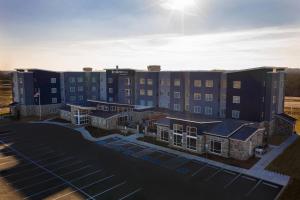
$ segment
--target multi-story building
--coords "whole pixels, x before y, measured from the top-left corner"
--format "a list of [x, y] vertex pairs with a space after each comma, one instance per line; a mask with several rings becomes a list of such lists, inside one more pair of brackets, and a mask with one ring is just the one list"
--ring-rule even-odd
[[[41, 106], [43, 115], [58, 112], [58, 108], [62, 107], [61, 112], [62, 117], [71, 121], [76, 124], [89, 124], [102, 128], [120, 128], [121, 125], [133, 123], [145, 128], [145, 133], [157, 130], [154, 134], [159, 140], [169, 142], [170, 146], [200, 153], [207, 151], [227, 157], [233, 157], [239, 159], [246, 159], [253, 154], [253, 150], [257, 145], [262, 145], [266, 132], [271, 133], [286, 127], [290, 132], [294, 132], [294, 121], [283, 114], [284, 92], [284, 68], [264, 67], [244, 70], [228, 71], [160, 71], [158, 66], [147, 71], [115, 68], [100, 72], [89, 70], [81, 72], [55, 72], [39, 70], [18, 70], [13, 74], [14, 92], [13, 90], [14, 101], [20, 105], [20, 115], [39, 115]], [[40, 96], [34, 95], [40, 90]], [[239, 154], [238, 149], [244, 152]]]

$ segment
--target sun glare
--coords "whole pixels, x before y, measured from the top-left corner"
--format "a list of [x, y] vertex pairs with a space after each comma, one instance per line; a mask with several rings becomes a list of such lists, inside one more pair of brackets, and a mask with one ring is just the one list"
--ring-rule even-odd
[[183, 12], [186, 10], [191, 8], [196, 5], [196, 4], [195, 0], [165, 0], [161, 1], [161, 6], [166, 9], [171, 10], [173, 10]]

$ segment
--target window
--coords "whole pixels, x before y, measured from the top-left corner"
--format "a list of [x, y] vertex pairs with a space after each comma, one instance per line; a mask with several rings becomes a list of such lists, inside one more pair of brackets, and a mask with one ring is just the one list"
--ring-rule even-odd
[[182, 134], [183, 132], [183, 126], [178, 124], [173, 124], [173, 132], [178, 134]]
[[57, 102], [57, 98], [52, 98], [52, 104], [56, 104]]
[[149, 96], [153, 96], [153, 91], [151, 90], [147, 90], [147, 95]]
[[194, 100], [201, 100], [201, 93], [194, 93]]
[[141, 85], [144, 85], [145, 83], [145, 79], [144, 78], [140, 78], [140, 81], [139, 81]]
[[19, 78], [19, 83], [22, 84], [23, 84], [23, 78]]
[[232, 103], [236, 104], [240, 104], [240, 96], [233, 96]]
[[126, 78], [125, 81], [125, 85], [129, 86], [131, 82], [129, 78]]
[[205, 85], [206, 87], [211, 88], [213, 87], [213, 80], [206, 80]]
[[149, 100], [148, 102], [147, 100], [147, 106], [149, 106], [153, 107], [153, 101]]
[[145, 95], [145, 90], [144, 89], [140, 89], [140, 95], [143, 96]]
[[240, 113], [240, 111], [236, 110], [232, 110], [232, 118], [237, 119], [239, 119]]
[[265, 99], [263, 95], [262, 100], [263, 103]]
[[125, 89], [125, 96], [128, 96], [126, 97], [130, 96], [131, 92], [130, 89]]
[[277, 86], [277, 81], [274, 81], [273, 84], [273, 86], [276, 90]]
[[205, 101], [209, 102], [213, 101], [213, 94], [205, 94]]
[[273, 104], [277, 103], [276, 102], [276, 96], [273, 96], [272, 101]]
[[182, 145], [182, 135], [174, 134], [174, 146], [176, 146], [181, 147]]
[[205, 107], [205, 115], [212, 115], [212, 107]]
[[201, 113], [201, 107], [199, 106], [194, 106], [194, 113]]
[[109, 107], [108, 106], [104, 106], [103, 112], [104, 111], [109, 111]]
[[113, 94], [113, 88], [109, 88], [109, 93], [112, 94]]
[[108, 83], [111, 84], [113, 83], [113, 79], [112, 78], [108, 78]]
[[75, 87], [70, 87], [70, 92], [73, 92], [71, 93], [75, 92]]
[[221, 149], [222, 145], [220, 141], [215, 140], [211, 140], [210, 143], [210, 152], [218, 154], [221, 154]]
[[57, 88], [51, 88], [51, 93], [53, 94], [57, 93]]
[[83, 86], [78, 86], [78, 92], [83, 92], [84, 90]]
[[92, 90], [94, 93], [97, 89], [96, 86], [92, 86]]
[[24, 89], [22, 88], [20, 88], [20, 94], [23, 95], [24, 93]]
[[140, 100], [140, 105], [145, 106], [145, 100]]
[[94, 77], [92, 77], [92, 82], [95, 83], [96, 83], [96, 78]]
[[180, 79], [175, 79], [174, 82], [174, 86], [180, 86]]
[[158, 132], [160, 133], [160, 137], [162, 141], [167, 141], [168, 143], [169, 139], [169, 133], [168, 128], [163, 127], [159, 127], [158, 125]]
[[113, 97], [109, 97], [108, 101], [109, 99], [109, 102], [113, 102]]
[[74, 102], [75, 100], [76, 102], [76, 96], [70, 96], [70, 101]]
[[153, 80], [151, 79], [147, 79], [147, 84], [149, 85], [153, 85]]
[[53, 85], [54, 84], [56, 83], [56, 78], [51, 78], [50, 81]]
[[174, 104], [174, 110], [176, 111], [180, 111], [180, 104]]
[[233, 88], [236, 89], [240, 89], [241, 87], [241, 81], [233, 81]]
[[197, 128], [195, 127], [187, 126], [186, 128], [187, 136], [196, 137], [197, 135]]
[[180, 92], [174, 92], [174, 98], [179, 99], [180, 97]]
[[92, 97], [92, 100], [96, 100], [97, 98], [94, 94]]
[[83, 96], [81, 95], [77, 97], [79, 98], [78, 99], [79, 101], [83, 101]]
[[202, 83], [201, 84], [201, 80], [194, 80], [194, 87], [201, 87]]
[[70, 77], [69, 80], [70, 83], [74, 83], [75, 82], [75, 78], [74, 77]]
[[81, 83], [82, 81], [83, 83], [83, 78], [81, 77], [77, 77], [77, 82]]
[[110, 109], [113, 113], [114, 112], [116, 111], [116, 106], [111, 106]]

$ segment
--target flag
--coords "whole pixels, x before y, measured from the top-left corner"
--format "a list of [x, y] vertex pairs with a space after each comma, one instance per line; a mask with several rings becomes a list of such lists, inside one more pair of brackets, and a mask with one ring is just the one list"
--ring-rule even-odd
[[34, 96], [36, 98], [40, 96], [40, 92], [39, 91], [35, 93]]

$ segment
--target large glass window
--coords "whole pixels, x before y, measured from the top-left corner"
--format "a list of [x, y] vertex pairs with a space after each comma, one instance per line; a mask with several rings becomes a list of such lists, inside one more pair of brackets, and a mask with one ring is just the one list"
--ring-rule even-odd
[[180, 146], [181, 148], [182, 144], [182, 135], [174, 134], [174, 146]]
[[161, 140], [165, 141], [169, 141], [169, 133], [168, 128], [164, 127], [158, 127], [158, 132], [159, 130]]
[[221, 154], [221, 149], [222, 145], [220, 141], [215, 140], [211, 140], [210, 143], [210, 152], [218, 154]]
[[187, 148], [192, 150], [196, 150], [196, 147], [197, 139], [192, 137], [187, 137]]
[[173, 132], [178, 134], [182, 134], [183, 132], [183, 126], [178, 124], [173, 124]]

